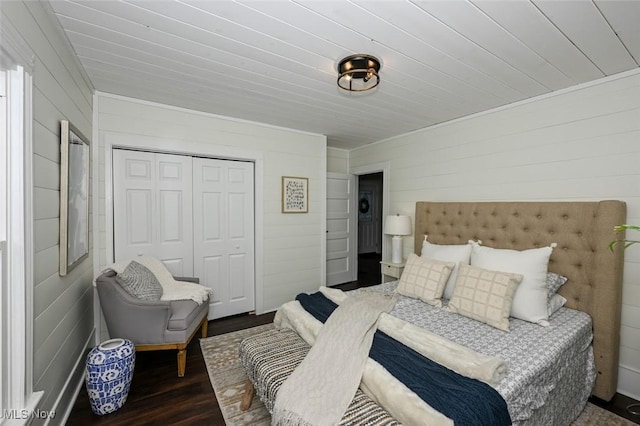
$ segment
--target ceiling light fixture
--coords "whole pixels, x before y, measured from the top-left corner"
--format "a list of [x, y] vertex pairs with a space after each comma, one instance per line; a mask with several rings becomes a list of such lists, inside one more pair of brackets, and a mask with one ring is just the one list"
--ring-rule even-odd
[[380, 78], [378, 74], [381, 65], [379, 60], [371, 55], [363, 54], [356, 54], [347, 57], [341, 60], [338, 66], [338, 71], [339, 75], [337, 81], [338, 86], [344, 90], [354, 92], [360, 92], [370, 90], [376, 87], [380, 83]]

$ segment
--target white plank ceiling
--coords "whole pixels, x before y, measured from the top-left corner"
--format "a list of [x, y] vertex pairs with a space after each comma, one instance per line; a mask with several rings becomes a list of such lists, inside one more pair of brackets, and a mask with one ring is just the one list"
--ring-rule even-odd
[[[640, 0], [502, 1], [342, 0], [164, 1], [71, 1], [51, 0], [51, 6], [95, 88], [100, 91], [327, 135], [329, 146], [349, 149], [410, 131], [640, 67]], [[381, 83], [375, 90], [360, 94], [346, 93], [336, 86], [338, 60], [353, 53], [369, 53], [381, 59]]]

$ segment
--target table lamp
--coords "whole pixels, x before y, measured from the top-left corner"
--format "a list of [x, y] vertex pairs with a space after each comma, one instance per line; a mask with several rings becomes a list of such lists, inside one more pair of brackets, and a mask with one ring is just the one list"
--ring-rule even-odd
[[402, 216], [398, 214], [396, 215], [390, 215], [385, 218], [384, 229], [384, 233], [388, 235], [392, 235], [392, 263], [403, 263], [402, 242], [402, 236], [411, 234], [411, 220], [409, 216]]

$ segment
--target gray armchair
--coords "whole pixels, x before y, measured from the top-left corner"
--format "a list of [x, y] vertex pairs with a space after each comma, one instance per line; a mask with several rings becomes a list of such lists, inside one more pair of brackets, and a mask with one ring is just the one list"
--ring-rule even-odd
[[[178, 377], [184, 377], [186, 367], [186, 348], [200, 327], [202, 331], [202, 338], [207, 337], [208, 317], [208, 311], [209, 305], [206, 301], [200, 305], [190, 300], [160, 301], [151, 301], [139, 299], [129, 294], [120, 284], [114, 271], [106, 271], [96, 279], [96, 284], [100, 302], [110, 336], [114, 338], [123, 338], [131, 340], [135, 346], [137, 351], [168, 350], [177, 349]], [[182, 277], [176, 279], [183, 281], [199, 282], [198, 278], [186, 278]]]

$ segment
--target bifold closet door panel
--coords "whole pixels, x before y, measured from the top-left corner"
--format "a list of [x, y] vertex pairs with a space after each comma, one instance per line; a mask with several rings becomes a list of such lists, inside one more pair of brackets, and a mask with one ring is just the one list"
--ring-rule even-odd
[[114, 149], [113, 154], [114, 249], [116, 262], [140, 255], [150, 255], [160, 259], [171, 273], [177, 276], [193, 276], [193, 209], [192, 186], [192, 158], [187, 156]]
[[193, 158], [194, 226], [194, 251], [195, 255], [194, 272], [202, 282], [213, 290], [208, 318], [213, 319], [255, 310], [254, 233], [254, 186], [253, 163], [247, 162], [198, 158]]

